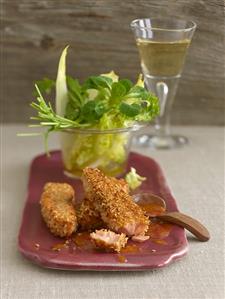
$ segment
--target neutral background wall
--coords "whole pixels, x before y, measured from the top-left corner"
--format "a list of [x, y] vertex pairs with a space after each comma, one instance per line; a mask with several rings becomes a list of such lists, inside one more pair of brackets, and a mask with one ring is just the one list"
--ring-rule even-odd
[[161, 0], [74, 0], [8, 0], [1, 2], [1, 48], [3, 52], [1, 68], [1, 108], [5, 122], [26, 122], [31, 112], [28, 104], [32, 98], [33, 81], [46, 76], [55, 79], [59, 55], [65, 45], [70, 44], [71, 46], [68, 57], [70, 75], [76, 76], [82, 79], [92, 74], [98, 74], [113, 69], [122, 76], [134, 79], [140, 70], [139, 60], [137, 51], [129, 24], [131, 20], [139, 17], [158, 16], [172, 16], [183, 17], [194, 20], [198, 26], [187, 58], [186, 64], [174, 106], [173, 113], [173, 122], [183, 124], [224, 125], [224, 0]]

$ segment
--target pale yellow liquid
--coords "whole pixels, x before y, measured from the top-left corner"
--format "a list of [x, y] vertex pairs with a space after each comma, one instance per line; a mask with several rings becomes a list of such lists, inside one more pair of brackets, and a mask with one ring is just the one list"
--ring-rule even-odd
[[137, 46], [139, 50], [141, 61], [142, 67], [145, 74], [152, 76], [162, 77], [172, 76], [176, 76], [180, 74], [182, 70], [184, 63], [187, 50], [190, 44], [190, 40], [188, 39], [177, 41], [168, 42], [164, 41], [156, 41], [141, 39], [137, 39]]

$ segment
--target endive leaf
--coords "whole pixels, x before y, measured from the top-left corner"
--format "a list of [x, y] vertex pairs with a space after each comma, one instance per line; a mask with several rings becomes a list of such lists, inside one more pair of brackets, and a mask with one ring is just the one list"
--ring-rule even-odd
[[66, 60], [67, 50], [69, 46], [67, 46], [63, 51], [60, 58], [58, 68], [58, 70], [56, 82], [56, 113], [61, 116], [64, 116], [65, 114], [66, 106], [68, 101], [68, 97], [67, 92], [68, 92], [67, 88], [66, 75]]
[[107, 77], [112, 79], [114, 83], [115, 82], [118, 82], [119, 78], [119, 76], [112, 70], [111, 72], [103, 74], [100, 75], [106, 77]]
[[144, 87], [144, 82], [142, 73], [141, 75], [140, 73], [137, 81], [135, 85], [137, 86]]

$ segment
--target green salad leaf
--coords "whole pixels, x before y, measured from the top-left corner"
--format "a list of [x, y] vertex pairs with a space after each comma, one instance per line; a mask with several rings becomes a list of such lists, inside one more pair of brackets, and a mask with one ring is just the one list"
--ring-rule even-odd
[[[38, 86], [40, 92], [43, 93], [50, 94], [52, 90], [55, 86], [55, 81], [48, 78], [43, 78], [42, 80], [36, 81], [36, 85]], [[38, 93], [36, 89], [35, 88], [34, 95], [34, 96], [38, 97]]]
[[123, 82], [121, 82], [122, 80], [119, 82], [115, 82], [112, 84], [111, 91], [111, 100], [113, 99], [117, 99], [117, 100], [122, 98], [123, 97], [127, 94], [127, 89]]
[[92, 76], [87, 79], [84, 83], [83, 89], [93, 89], [106, 88], [111, 89], [113, 81], [110, 77], [105, 76], [101, 75], [103, 76]]
[[[36, 92], [38, 96], [37, 99], [36, 107], [41, 104], [38, 100], [42, 95], [42, 101], [45, 101], [42, 92], [49, 92], [54, 85], [56, 88], [56, 111], [55, 116], [59, 116], [71, 121], [70, 128], [77, 127], [81, 127], [85, 124], [86, 127], [101, 129], [112, 129], [129, 126], [137, 122], [148, 122], [154, 118], [159, 112], [159, 103], [157, 97], [144, 88], [144, 82], [140, 74], [136, 84], [127, 79], [121, 79], [112, 71], [109, 73], [96, 76], [91, 76], [82, 84], [76, 79], [66, 75], [66, 58], [68, 46], [63, 51], [60, 58], [56, 82], [46, 78], [37, 82], [37, 87]], [[42, 127], [46, 120], [41, 121], [42, 114], [39, 114], [38, 119]], [[57, 130], [66, 128], [58, 122], [57, 126]], [[56, 130], [54, 125], [51, 130]], [[34, 107], [34, 101], [31, 106]]]
[[123, 101], [120, 105], [120, 112], [127, 116], [128, 117], [133, 117], [137, 116], [140, 112], [141, 110], [141, 106], [135, 103], [131, 104], [128, 104], [124, 102]]

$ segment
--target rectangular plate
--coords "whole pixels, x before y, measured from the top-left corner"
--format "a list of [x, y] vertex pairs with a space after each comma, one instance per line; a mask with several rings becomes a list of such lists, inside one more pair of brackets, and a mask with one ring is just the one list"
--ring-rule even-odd
[[[28, 193], [23, 214], [18, 240], [19, 251], [27, 258], [36, 263], [44, 267], [56, 269], [71, 270], [96, 270], [100, 271], [105, 270], [113, 271], [117, 270], [121, 271], [136, 270], [144, 270], [162, 267], [183, 256], [187, 253], [188, 247], [186, 236], [184, 230], [177, 226], [173, 226], [168, 236], [164, 238], [164, 242], [156, 242], [152, 239], [142, 243], [134, 243], [138, 245], [139, 252], [124, 253], [127, 262], [120, 263], [118, 253], [111, 253], [101, 252], [94, 250], [83, 250], [78, 248], [72, 251], [68, 248], [64, 248], [58, 252], [51, 249], [56, 243], [62, 243], [62, 239], [56, 237], [51, 234], [43, 221], [41, 216], [39, 203], [40, 197], [43, 187], [46, 182], [66, 182], [70, 184], [75, 188], [77, 201], [83, 198], [83, 190], [81, 180], [71, 179], [64, 175], [60, 151], [52, 151], [50, 159], [45, 155], [37, 156], [32, 162], [28, 187]], [[157, 162], [150, 158], [136, 153], [130, 153], [127, 168], [134, 167], [140, 175], [147, 178], [137, 192], [144, 192], [149, 191], [164, 198], [167, 206], [167, 211], [178, 211], [175, 201], [167, 185], [161, 169]], [[129, 244], [135, 244], [129, 240]]]

